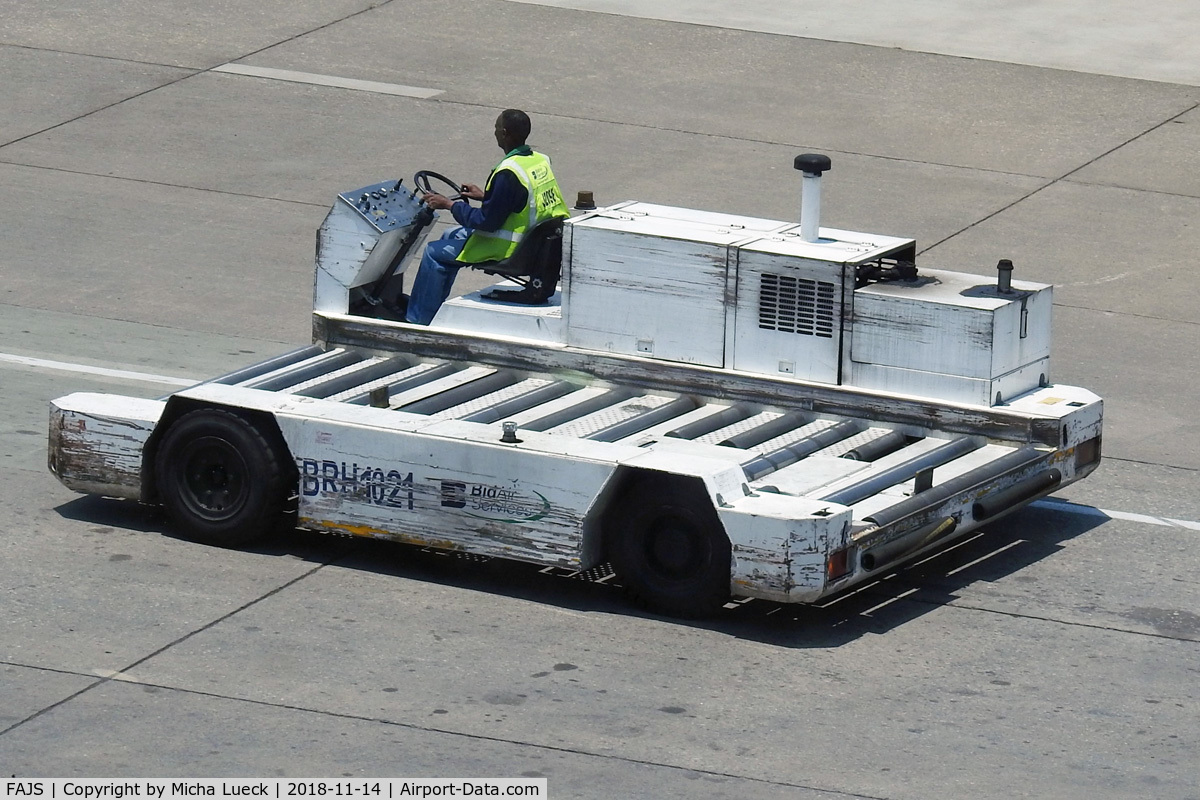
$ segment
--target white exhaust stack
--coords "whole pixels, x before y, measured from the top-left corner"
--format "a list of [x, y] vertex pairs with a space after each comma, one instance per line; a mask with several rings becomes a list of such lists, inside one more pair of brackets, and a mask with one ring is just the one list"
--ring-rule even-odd
[[807, 242], [817, 242], [820, 238], [819, 230], [820, 222], [821, 190], [821, 179], [822, 173], [831, 169], [831, 161], [828, 156], [817, 154], [802, 154], [794, 158], [794, 169], [802, 171], [801, 226], [801, 238]]

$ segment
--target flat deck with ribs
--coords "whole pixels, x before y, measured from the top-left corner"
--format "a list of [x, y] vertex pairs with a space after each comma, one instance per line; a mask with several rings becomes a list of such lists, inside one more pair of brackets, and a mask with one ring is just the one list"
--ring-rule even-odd
[[[159, 497], [153, 464], [161, 429], [196, 409], [227, 408], [263, 424], [272, 419], [294, 464], [300, 527], [376, 537], [583, 570], [612, 559], [612, 527], [628, 524], [629, 504], [654, 502], [648, 497], [628, 497], [646, 473], [672, 477], [652, 484], [651, 494], [676, 502], [711, 503], [731, 546], [733, 594], [811, 603], [941, 539], [960, 534], [1091, 470], [1100, 453], [1094, 443], [1100, 415], [1070, 416], [1094, 399], [1078, 388], [1035, 393], [1008, 409], [939, 409], [937, 428], [929, 428], [930, 403], [877, 396], [850, 397], [799, 383], [771, 395], [767, 406], [755, 376], [713, 376], [703, 367], [622, 361], [626, 380], [618, 384], [565, 368], [571, 354], [558, 351], [553, 372], [513, 343], [494, 344], [493, 365], [481, 343], [335, 316], [327, 331], [376, 347], [312, 345], [158, 400], [134, 401], [80, 393], [56, 400], [51, 467], [69, 487], [146, 501]], [[456, 353], [474, 343], [473, 361], [431, 357], [438, 348]], [[391, 353], [376, 349], [388, 334], [395, 338]], [[397, 355], [393, 348], [406, 346], [422, 355]], [[709, 397], [686, 390], [697, 386], [711, 390]], [[503, 422], [517, 427], [506, 438]]]

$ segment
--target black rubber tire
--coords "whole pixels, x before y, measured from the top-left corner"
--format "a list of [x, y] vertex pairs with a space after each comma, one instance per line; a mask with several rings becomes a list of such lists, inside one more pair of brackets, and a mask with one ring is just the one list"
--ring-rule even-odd
[[628, 595], [639, 605], [665, 615], [688, 618], [707, 617], [719, 611], [730, 598], [731, 546], [709, 497], [698, 479], [658, 477], [637, 480], [618, 500], [606, 532], [608, 556]]
[[201, 409], [187, 413], [171, 425], [159, 446], [155, 464], [155, 475], [159, 497], [170, 518], [189, 539], [224, 547], [242, 547], [255, 543], [277, 530], [290, 493], [285, 464], [278, 450], [254, 424], [237, 414], [221, 409]]

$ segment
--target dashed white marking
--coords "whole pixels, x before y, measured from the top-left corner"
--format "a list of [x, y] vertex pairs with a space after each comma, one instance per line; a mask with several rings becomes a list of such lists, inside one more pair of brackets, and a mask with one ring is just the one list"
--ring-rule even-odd
[[1117, 511], [1052, 499], [1048, 499], [1034, 502], [1031, 506], [1048, 508], [1067, 512], [1122, 520], [1167, 527], [1178, 527], [1186, 529], [1200, 531], [1200, 522], [1182, 520], [1128, 512]]
[[972, 561], [947, 572], [947, 575], [953, 575], [968, 569], [973, 566], [989, 559], [1005, 551], [1022, 543], [1023, 540], [1018, 540], [1010, 543]]
[[443, 93], [442, 90], [371, 81], [351, 79], [335, 76], [239, 64], [228, 63], [213, 68], [212, 71], [217, 72], [313, 85], [324, 86], [384, 94], [427, 99]]
[[190, 387], [200, 382], [194, 379], [162, 375], [50, 360], [31, 357], [0, 353], [0, 362], [35, 368], [87, 374], [103, 377], [123, 379], [181, 387]]

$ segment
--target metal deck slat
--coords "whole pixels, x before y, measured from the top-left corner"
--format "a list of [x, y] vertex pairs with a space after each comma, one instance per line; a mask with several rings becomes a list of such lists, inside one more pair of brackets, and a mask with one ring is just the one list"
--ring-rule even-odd
[[491, 408], [496, 405], [528, 393], [552, 383], [550, 379], [527, 378], [446, 408], [431, 415], [438, 419], [460, 419]]
[[783, 416], [783, 412], [763, 411], [734, 422], [730, 424], [698, 437], [694, 440], [702, 443], [715, 445], [727, 439], [747, 432], [776, 420]]
[[985, 442], [979, 437], [962, 437], [951, 440], [930, 437], [914, 443], [871, 464], [871, 468], [856, 476], [844, 486], [823, 490], [821, 499], [845, 505], [853, 506], [896, 485], [910, 481], [920, 472], [946, 463], [982, 447]]
[[755, 481], [817, 454], [822, 453], [847, 440], [856, 437], [866, 423], [860, 420], [847, 419], [819, 429], [810, 435], [799, 440], [780, 447], [779, 449], [760, 455], [743, 463], [743, 468], [749, 480]]
[[356, 352], [337, 348], [307, 359], [280, 368], [239, 384], [247, 388], [253, 388], [268, 391], [285, 391], [290, 387], [305, 382], [318, 375], [323, 375], [346, 366], [363, 360], [363, 356]]
[[657, 395], [640, 395], [606, 407], [551, 428], [546, 429], [545, 433], [580, 438], [587, 438], [617, 424], [650, 412], [675, 401], [676, 398]]
[[647, 441], [660, 437], [679, 438], [687, 439], [692, 437], [675, 435], [678, 431], [687, 429], [694, 425], [703, 429], [707, 424], [710, 428], [720, 425], [719, 421], [714, 424], [714, 420], [732, 409], [728, 405], [717, 403], [706, 403], [685, 413], [658, 423], [648, 428], [630, 433], [612, 441], [623, 442], [630, 442], [630, 440]]
[[497, 372], [497, 368], [474, 366], [465, 368], [409, 388], [391, 396], [389, 406], [397, 411], [401, 408], [478, 379]]
[[[851, 477], [831, 482], [812, 494], [828, 500], [830, 495], [837, 493], [862, 482], [865, 478], [881, 474], [899, 465], [908, 463], [927, 454], [950, 441], [943, 437], [925, 437], [910, 444], [873, 462], [861, 462], [865, 468]], [[820, 453], [821, 457], [831, 457], [834, 447]]]
[[367, 382], [383, 375], [392, 374], [410, 365], [410, 361], [400, 358], [372, 357], [321, 376], [317, 376], [302, 384], [295, 385], [289, 389], [289, 393], [316, 398], [325, 398]]
[[631, 396], [629, 391], [603, 387], [587, 387], [564, 396], [555, 401], [538, 406], [511, 418], [521, 428], [537, 431], [543, 431], [623, 401]]
[[809, 496], [822, 487], [868, 468], [868, 464], [847, 459], [822, 457], [811, 457], [791, 464], [773, 472], [769, 472], [751, 481], [750, 485], [755, 489], [799, 496]]
[[369, 400], [372, 391], [386, 386], [394, 393], [400, 392], [419, 384], [453, 373], [456, 369], [453, 364], [444, 362], [440, 363], [432, 362], [419, 364], [372, 380], [326, 398], [330, 400], [352, 404], [366, 404]]
[[812, 436], [837, 424], [836, 420], [818, 419], [768, 440], [755, 445], [747, 450], [762, 455], [773, 452]]
[[733, 405], [720, 405], [721, 410], [710, 416], [687, 422], [679, 420], [679, 427], [667, 431], [665, 435], [674, 438], [693, 440], [749, 417], [755, 413], [753, 409], [741, 404]]
[[834, 457], [840, 457], [853, 450], [877, 439], [892, 433], [892, 429], [876, 427], [869, 427], [855, 435], [843, 440], [823, 451], [820, 455]]
[[564, 395], [580, 387], [567, 382], [544, 378], [529, 378], [467, 402], [444, 410], [433, 416], [440, 419], [460, 419], [466, 421], [489, 423], [498, 421], [511, 415]]
[[696, 408], [697, 401], [693, 398], [684, 396], [658, 407], [633, 416], [586, 437], [598, 441], [613, 442], [642, 431], [665, 420], [673, 420]]
[[947, 481], [1016, 452], [1018, 448], [1014, 446], [990, 443], [979, 449], [960, 458], [935, 468], [934, 477], [935, 485]]
[[438, 359], [453, 358], [467, 352], [474, 363], [487, 363], [532, 374], [558, 375], [583, 370], [595, 381], [625, 386], [635, 385], [646, 391], [720, 398], [724, 401], [785, 408], [800, 406], [822, 416], [857, 416], [892, 425], [910, 426], [966, 435], [983, 434], [994, 440], [1057, 446], [1062, 437], [1057, 419], [1006, 407], [971, 408], [970, 413], [929, 398], [890, 395], [878, 391], [798, 380], [782, 380], [775, 376], [735, 373], [705, 366], [648, 359], [630, 360], [627, 356], [592, 351], [584, 353], [572, 347], [548, 348], [544, 344], [452, 330], [428, 330], [418, 326], [379, 326], [375, 321], [348, 315], [313, 312], [314, 336], [322, 341]]
[[799, 429], [812, 420], [811, 414], [806, 416], [795, 412], [786, 412], [753, 428], [728, 437], [716, 444], [747, 450], [757, 445]]
[[[943, 465], [935, 466], [933, 476], [934, 488], [945, 484], [965, 474], [997, 462], [1015, 452], [1017, 448], [1013, 447], [989, 444], [966, 454]], [[886, 510], [902, 502], [908, 502], [910, 498], [922, 496], [914, 493], [914, 481], [910, 479], [852, 505], [855, 518], [862, 519]]]
[[981, 484], [996, 480], [1007, 474], [1026, 469], [1047, 458], [1048, 452], [1031, 445], [1012, 451], [1002, 456], [947, 480], [942, 480], [928, 490], [904, 499], [864, 516], [863, 520], [877, 526], [883, 527], [913, 514], [923, 513], [962, 492], [968, 491]]
[[400, 409], [407, 412], [432, 415], [507, 388], [521, 381], [520, 376], [510, 371], [500, 370], [488, 375], [484, 375], [457, 386], [448, 389], [433, 396], [409, 404]]
[[261, 362], [257, 363], [216, 378], [208, 382], [229, 385], [242, 384], [271, 372], [275, 372], [316, 356], [322, 352], [318, 345], [309, 345]]

